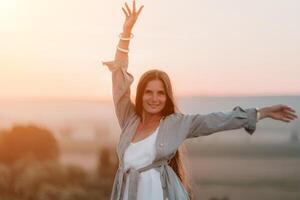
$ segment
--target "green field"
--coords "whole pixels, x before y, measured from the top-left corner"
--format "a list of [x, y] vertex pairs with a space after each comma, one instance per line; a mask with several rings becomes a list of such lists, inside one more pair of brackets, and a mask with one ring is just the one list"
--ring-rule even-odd
[[215, 198], [215, 199], [246, 200], [300, 200], [300, 144], [290, 144], [290, 143], [271, 145], [272, 144], [248, 144], [214, 145], [196, 142], [188, 146], [189, 158], [188, 166], [196, 199], [202, 199], [207, 200]]

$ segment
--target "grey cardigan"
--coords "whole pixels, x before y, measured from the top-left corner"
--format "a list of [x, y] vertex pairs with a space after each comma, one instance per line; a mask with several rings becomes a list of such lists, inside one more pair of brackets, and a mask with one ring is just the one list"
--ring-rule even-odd
[[130, 86], [133, 81], [133, 76], [127, 72], [128, 62], [128, 58], [122, 61], [105, 62], [112, 74], [113, 96], [115, 110], [121, 130], [120, 140], [117, 146], [117, 153], [119, 161], [119, 167], [116, 174], [111, 195], [111, 200], [121, 200], [124, 187], [127, 178], [129, 178], [129, 194], [128, 199], [132, 200], [136, 200], [137, 196], [137, 190], [139, 174], [144, 171], [153, 168], [159, 171], [161, 175], [161, 180], [163, 191], [164, 199], [175, 200], [189, 200], [188, 195], [180, 180], [168, 163], [175, 154], [180, 145], [184, 142], [185, 139], [208, 135], [220, 131], [244, 128], [249, 134], [253, 134], [256, 128], [257, 117], [256, 108], [244, 109], [238, 106], [234, 108], [231, 112], [216, 112], [204, 115], [199, 114], [189, 115], [178, 113], [171, 114], [160, 121], [156, 145], [156, 157], [154, 163], [141, 169], [130, 169], [126, 171], [124, 169], [123, 156], [126, 149], [130, 143], [135, 133], [140, 120], [134, 110], [134, 105], [130, 99]]

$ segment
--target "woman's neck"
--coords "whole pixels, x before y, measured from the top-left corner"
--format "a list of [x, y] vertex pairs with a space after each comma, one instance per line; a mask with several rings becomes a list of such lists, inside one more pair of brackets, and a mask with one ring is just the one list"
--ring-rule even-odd
[[162, 115], [158, 114], [151, 114], [144, 112], [143, 111], [142, 118], [142, 124], [147, 125], [145, 124], [155, 123], [159, 122], [162, 117]]

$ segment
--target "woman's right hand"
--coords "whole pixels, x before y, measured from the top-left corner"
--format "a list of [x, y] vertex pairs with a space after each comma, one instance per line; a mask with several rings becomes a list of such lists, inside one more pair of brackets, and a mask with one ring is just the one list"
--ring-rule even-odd
[[123, 30], [126, 31], [131, 31], [136, 21], [144, 6], [143, 5], [139, 7], [139, 8], [136, 12], [136, 5], [135, 0], [133, 0], [133, 3], [132, 8], [131, 10], [126, 2], [125, 3], [125, 7], [122, 7], [122, 9], [125, 15], [125, 21], [123, 26]]

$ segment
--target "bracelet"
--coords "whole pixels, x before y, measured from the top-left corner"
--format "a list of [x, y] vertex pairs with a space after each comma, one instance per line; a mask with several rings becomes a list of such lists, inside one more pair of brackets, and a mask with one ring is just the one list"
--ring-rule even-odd
[[259, 110], [258, 112], [259, 108], [256, 108], [256, 121], [259, 121], [260, 119], [260, 113]]
[[117, 45], [117, 50], [118, 50], [124, 53], [128, 53], [129, 51], [129, 49], [125, 49], [121, 48], [118, 46]]
[[126, 38], [122, 37], [122, 33], [120, 33], [119, 36], [120, 40], [128, 41], [134, 37], [135, 36], [131, 33], [129, 38]]

